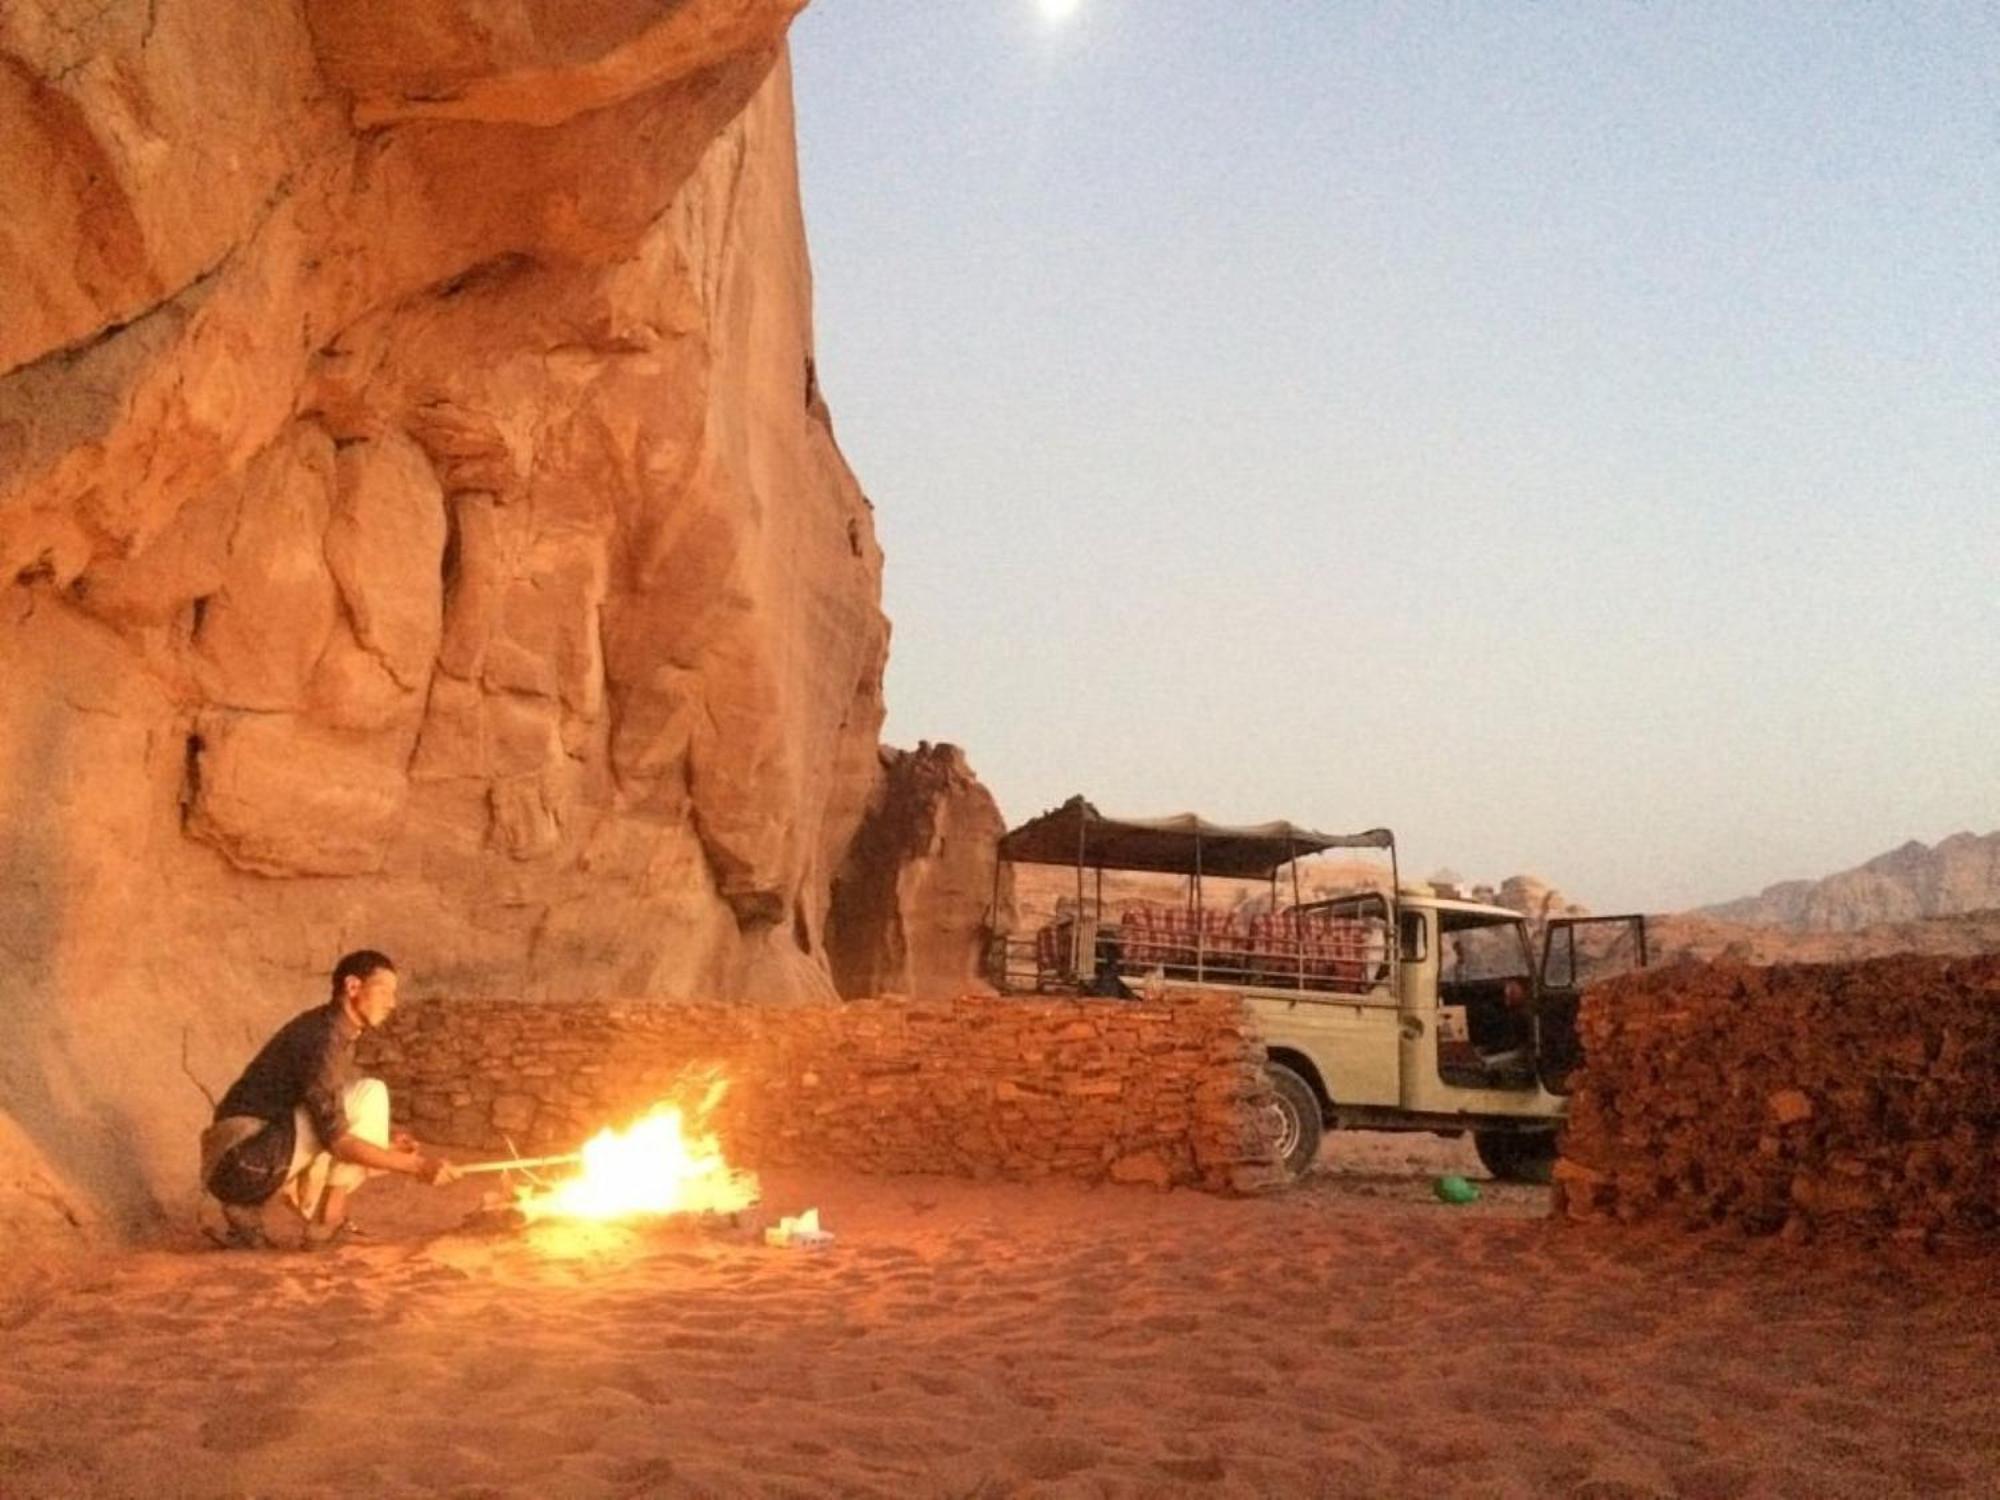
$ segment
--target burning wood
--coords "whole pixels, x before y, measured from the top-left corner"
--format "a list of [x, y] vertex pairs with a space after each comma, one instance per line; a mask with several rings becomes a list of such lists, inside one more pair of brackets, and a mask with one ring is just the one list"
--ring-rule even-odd
[[[530, 1176], [530, 1183], [517, 1187], [504, 1217], [520, 1224], [552, 1219], [605, 1221], [637, 1217], [677, 1215], [733, 1215], [758, 1202], [761, 1190], [755, 1174], [731, 1165], [705, 1122], [726, 1091], [727, 1083], [717, 1080], [693, 1109], [663, 1101], [626, 1128], [602, 1130], [576, 1153], [473, 1164], [460, 1172], [519, 1171]], [[538, 1169], [569, 1165], [577, 1166], [576, 1174], [547, 1183], [532, 1175]]]
[[681, 1108], [663, 1104], [623, 1131], [606, 1129], [584, 1145], [580, 1172], [545, 1189], [523, 1188], [515, 1205], [530, 1220], [552, 1217], [604, 1219], [627, 1216], [690, 1213], [732, 1214], [756, 1203], [760, 1190], [755, 1175], [729, 1165], [713, 1135], [690, 1132]]

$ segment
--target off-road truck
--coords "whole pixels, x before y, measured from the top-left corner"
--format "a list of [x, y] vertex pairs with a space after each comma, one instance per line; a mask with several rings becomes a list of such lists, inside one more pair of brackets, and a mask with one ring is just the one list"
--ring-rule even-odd
[[[1471, 1134], [1481, 1160], [1497, 1178], [1547, 1181], [1570, 1074], [1578, 1058], [1577, 1001], [1583, 982], [1646, 963], [1644, 919], [1637, 915], [1559, 918], [1540, 923], [1540, 945], [1527, 914], [1464, 897], [1453, 888], [1402, 880], [1390, 830], [1331, 836], [1283, 822], [1232, 828], [1191, 816], [1113, 820], [1078, 797], [1004, 835], [994, 905], [998, 929], [1017, 865], [1074, 865], [1075, 889], [1024, 931], [995, 931], [988, 975], [1001, 991], [1119, 996], [1189, 985], [1238, 992], [1261, 1026], [1275, 1102], [1272, 1121], [1288, 1172], [1304, 1172], [1329, 1128]], [[1140, 871], [1182, 877], [1181, 900], [1104, 899], [1105, 872]], [[1344, 850], [1351, 887], [1309, 899], [1301, 863]], [[1354, 875], [1355, 856], [1386, 858], [1386, 880]]]

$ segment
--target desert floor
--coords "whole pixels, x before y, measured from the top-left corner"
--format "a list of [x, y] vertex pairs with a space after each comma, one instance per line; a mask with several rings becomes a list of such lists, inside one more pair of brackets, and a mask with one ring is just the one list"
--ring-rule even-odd
[[1195, 1495], [1681, 1497], [2000, 1495], [2000, 1307], [1992, 1264], [1556, 1226], [1536, 1189], [1492, 1187], [1477, 1206], [1446, 1208], [1428, 1195], [1437, 1171], [1478, 1172], [1462, 1143], [1356, 1136], [1338, 1141], [1302, 1189], [1251, 1203], [1146, 1191], [781, 1174], [765, 1179], [767, 1211], [819, 1206], [837, 1243], [819, 1251], [768, 1249], [748, 1227], [470, 1236], [454, 1232], [480, 1188], [373, 1184], [355, 1202], [380, 1238], [330, 1254], [158, 1250], [0, 1271], [0, 1488], [4, 1496]]

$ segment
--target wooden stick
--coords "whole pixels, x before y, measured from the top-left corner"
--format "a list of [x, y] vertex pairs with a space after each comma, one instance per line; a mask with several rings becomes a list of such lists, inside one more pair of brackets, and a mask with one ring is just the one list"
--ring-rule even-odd
[[520, 1169], [527, 1170], [560, 1165], [576, 1164], [583, 1159], [581, 1152], [530, 1158], [515, 1158], [454, 1166], [454, 1171], [460, 1176]]

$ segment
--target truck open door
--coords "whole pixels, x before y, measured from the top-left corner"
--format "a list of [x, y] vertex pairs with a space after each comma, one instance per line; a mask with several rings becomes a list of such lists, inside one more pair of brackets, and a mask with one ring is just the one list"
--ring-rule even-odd
[[1587, 985], [1647, 966], [1648, 956], [1644, 916], [1637, 914], [1551, 919], [1545, 928], [1539, 978], [1536, 1017], [1536, 1066], [1543, 1087], [1553, 1094], [1567, 1093], [1570, 1074], [1582, 1058], [1577, 1026], [1581, 993]]

